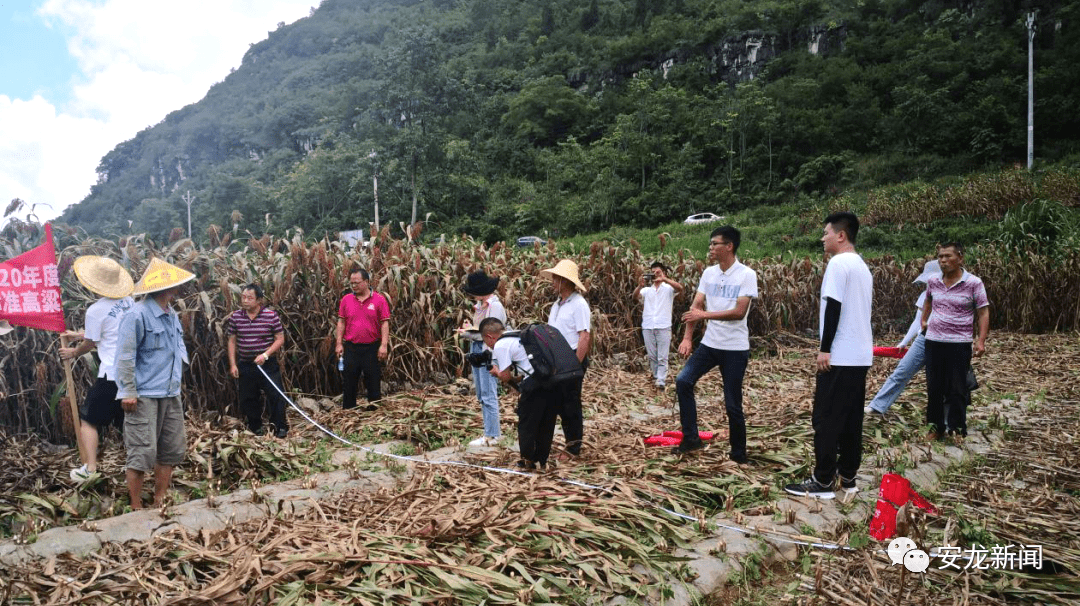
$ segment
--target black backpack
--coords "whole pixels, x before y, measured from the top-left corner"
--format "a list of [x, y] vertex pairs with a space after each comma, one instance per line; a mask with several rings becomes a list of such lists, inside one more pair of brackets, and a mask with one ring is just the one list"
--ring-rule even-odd
[[[549, 388], [574, 379], [581, 379], [584, 375], [584, 370], [575, 352], [569, 345], [558, 329], [548, 324], [538, 323], [529, 325], [517, 331], [517, 336], [525, 350], [534, 372], [528, 377], [532, 386]], [[512, 336], [509, 332], [506, 336]]]

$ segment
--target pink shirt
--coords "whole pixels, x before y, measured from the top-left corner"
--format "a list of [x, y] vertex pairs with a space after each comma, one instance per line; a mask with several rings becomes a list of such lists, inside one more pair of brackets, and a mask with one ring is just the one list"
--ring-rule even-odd
[[389, 320], [390, 314], [389, 305], [384, 296], [372, 290], [370, 296], [361, 303], [353, 293], [345, 294], [339, 305], [339, 317], [345, 321], [345, 329], [343, 335], [343, 340], [353, 343], [368, 344], [380, 341], [381, 337], [381, 322]]
[[956, 343], [971, 343], [973, 339], [975, 310], [989, 305], [984, 285], [981, 279], [964, 270], [960, 280], [951, 286], [946, 287], [940, 274], [929, 279], [926, 294], [931, 298], [932, 314], [929, 319], [925, 338], [930, 341]]

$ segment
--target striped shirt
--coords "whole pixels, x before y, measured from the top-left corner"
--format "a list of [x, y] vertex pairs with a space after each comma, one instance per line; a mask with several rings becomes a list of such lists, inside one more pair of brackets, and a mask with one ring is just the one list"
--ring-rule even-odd
[[960, 279], [951, 286], [946, 286], [941, 275], [933, 276], [928, 282], [927, 293], [931, 301], [931, 312], [925, 337], [928, 341], [956, 343], [973, 343], [975, 310], [989, 305], [985, 287], [981, 279], [964, 270]]
[[261, 307], [255, 318], [251, 319], [246, 310], [240, 309], [233, 312], [228, 319], [226, 326], [226, 335], [236, 336], [237, 357], [239, 362], [250, 362], [269, 348], [277, 334], [283, 332], [283, 326], [277, 313], [266, 307]]

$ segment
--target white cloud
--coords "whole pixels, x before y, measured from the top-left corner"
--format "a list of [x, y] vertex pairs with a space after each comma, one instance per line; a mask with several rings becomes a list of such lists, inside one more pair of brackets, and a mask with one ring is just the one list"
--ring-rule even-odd
[[211, 85], [224, 79], [232, 68], [238, 67], [250, 43], [260, 41], [280, 22], [291, 22], [306, 15], [317, 0], [150, 0], [47, 0], [36, 15], [66, 35], [69, 52], [80, 68], [70, 83], [70, 98], [60, 103], [36, 96], [28, 101], [0, 95], [0, 194], [0, 205], [17, 196], [32, 204], [49, 204], [53, 210], [38, 208], [42, 219], [57, 216], [63, 209], [85, 197], [96, 180], [95, 170], [103, 154], [139, 131], [162, 120], [170, 112], [201, 99]]

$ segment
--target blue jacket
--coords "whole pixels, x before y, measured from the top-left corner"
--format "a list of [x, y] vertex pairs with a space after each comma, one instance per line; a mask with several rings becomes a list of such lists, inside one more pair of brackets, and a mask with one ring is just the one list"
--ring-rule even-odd
[[183, 365], [189, 361], [178, 316], [172, 308], [163, 309], [150, 295], [131, 308], [120, 324], [115, 365], [118, 385], [117, 399], [144, 397], [158, 398], [179, 396]]

